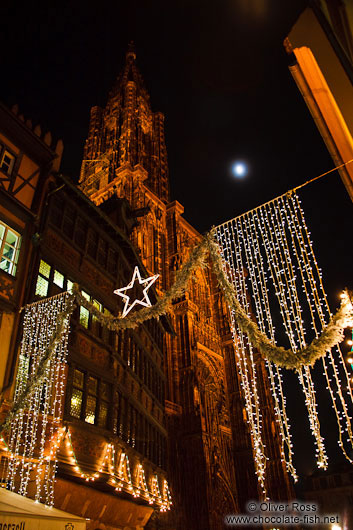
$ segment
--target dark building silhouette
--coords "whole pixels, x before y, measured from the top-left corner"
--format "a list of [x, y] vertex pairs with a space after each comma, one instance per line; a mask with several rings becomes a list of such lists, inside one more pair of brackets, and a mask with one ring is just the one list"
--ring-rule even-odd
[[334, 522], [343, 529], [348, 529], [352, 525], [353, 519], [353, 473], [352, 468], [349, 463], [344, 462], [335, 464], [329, 466], [327, 470], [318, 470], [306, 477], [303, 485], [301, 494], [304, 498], [306, 502], [315, 502], [318, 506], [321, 514], [333, 514], [339, 519]]

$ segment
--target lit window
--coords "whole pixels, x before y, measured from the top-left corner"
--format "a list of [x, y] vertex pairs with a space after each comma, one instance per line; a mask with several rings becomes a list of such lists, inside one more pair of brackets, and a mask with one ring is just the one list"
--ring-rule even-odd
[[40, 262], [39, 273], [47, 278], [49, 278], [50, 274], [51, 266], [44, 261], [42, 259]]
[[69, 414], [74, 417], [82, 420], [90, 424], [106, 428], [108, 419], [111, 388], [109, 384], [102, 381], [93, 376], [75, 368], [72, 373], [72, 386], [71, 397], [69, 403]]
[[89, 311], [85, 308], [82, 306], [80, 306], [80, 323], [83, 327], [88, 328], [89, 324]]
[[106, 427], [107, 419], [108, 407], [107, 403], [103, 402], [101, 402], [99, 410], [98, 423], [99, 426], [104, 428]]
[[[83, 327], [88, 328], [89, 326], [89, 311], [85, 308], [82, 306], [80, 306], [80, 323]], [[88, 300], [89, 301], [90, 300], [90, 296], [86, 292], [82, 291], [82, 296]]]
[[38, 276], [37, 281], [36, 287], [35, 294], [36, 295], [43, 297], [46, 297], [48, 293], [49, 282], [47, 280], [40, 276]]
[[84, 298], [89, 301], [90, 301], [90, 295], [84, 291], [81, 292], [83, 293], [81, 293]]
[[[98, 336], [100, 336], [100, 326], [99, 322], [97, 318], [93, 313], [92, 315], [92, 324], [91, 328], [94, 334]], [[95, 308], [102, 312], [103, 309], [101, 304], [96, 300], [92, 300], [92, 302]]]
[[87, 398], [86, 411], [85, 420], [87, 423], [94, 424], [95, 422], [96, 399], [95, 397], [89, 395]]
[[81, 414], [82, 400], [82, 391], [81, 391], [77, 389], [73, 389], [71, 399], [70, 413], [72, 417], [80, 418]]
[[21, 239], [20, 235], [18, 234], [5, 224], [0, 222], [0, 269], [14, 276], [16, 273], [16, 269], [18, 258]]
[[73, 376], [73, 385], [74, 387], [71, 394], [70, 411], [71, 416], [78, 418], [81, 418], [81, 413], [83, 397], [84, 375], [82, 371], [75, 369]]
[[54, 273], [54, 278], [53, 280], [54, 284], [61, 288], [65, 287], [64, 286], [64, 275], [59, 272], [60, 271], [55, 270]]
[[95, 422], [96, 411], [97, 397], [96, 399], [97, 393], [98, 380], [90, 375], [87, 379], [87, 390], [88, 394], [87, 399], [86, 410], [85, 421], [88, 423], [94, 424]]
[[40, 259], [39, 267], [35, 291], [35, 296], [45, 297], [57, 294], [60, 290], [72, 292], [73, 282], [66, 278], [66, 276], [59, 271], [54, 269], [51, 265], [42, 259]]
[[42, 260], [41, 259], [39, 269], [39, 273], [37, 279], [35, 294], [42, 297], [46, 297], [48, 295], [49, 281], [51, 266], [44, 261]]
[[[95, 312], [91, 311], [83, 306], [80, 306], [79, 313], [79, 323], [85, 328], [90, 330], [94, 335], [110, 345], [114, 345], [114, 333], [105, 326], [100, 323], [100, 319], [95, 315]], [[81, 291], [81, 295], [89, 302], [91, 303], [98, 312], [102, 314], [112, 316], [108, 309], [104, 308], [100, 302], [92, 297], [86, 291]], [[68, 279], [67, 283], [68, 289], [72, 289], [73, 284]]]
[[93, 300], [92, 302], [95, 307], [101, 312], [102, 312], [102, 306], [97, 300]]
[[92, 423], [92, 426], [95, 422], [96, 417], [97, 397], [97, 392], [98, 380], [94, 377], [89, 376], [87, 379], [87, 391], [88, 395], [87, 397], [86, 412], [85, 421], [88, 423]]
[[0, 170], [8, 175], [11, 175], [14, 166], [15, 158], [12, 154], [5, 150], [2, 155], [0, 165]]

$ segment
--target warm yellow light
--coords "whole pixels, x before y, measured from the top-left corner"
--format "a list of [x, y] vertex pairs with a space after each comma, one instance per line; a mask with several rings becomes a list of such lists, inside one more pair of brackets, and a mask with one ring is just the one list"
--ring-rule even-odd
[[347, 361], [349, 364], [353, 364], [353, 357], [349, 357], [348, 359], [347, 357]]
[[348, 341], [347, 339], [347, 344], [351, 346], [352, 344], [353, 346], [353, 342], [350, 338]]
[[87, 423], [94, 424], [95, 418], [95, 414], [91, 412], [88, 412], [86, 415], [85, 420]]
[[342, 527], [338, 525], [334, 524], [333, 526], [332, 524], [331, 530], [342, 530]]

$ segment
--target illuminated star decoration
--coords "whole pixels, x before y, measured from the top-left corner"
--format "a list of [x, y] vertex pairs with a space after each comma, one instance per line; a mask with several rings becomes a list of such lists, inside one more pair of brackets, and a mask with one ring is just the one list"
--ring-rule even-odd
[[[125, 302], [125, 305], [123, 310], [122, 317], [126, 316], [134, 306], [138, 304], [147, 307], [151, 307], [152, 305], [149, 298], [147, 292], [151, 285], [156, 281], [159, 276], [159, 274], [150, 277], [142, 280], [138, 266], [136, 266], [131, 280], [129, 284], [126, 287], [114, 290], [114, 293], [124, 298]], [[135, 299], [130, 305], [130, 297], [125, 292], [133, 288], [135, 283], [138, 279], [139, 285], [145, 285], [143, 292], [143, 297], [141, 300]]]

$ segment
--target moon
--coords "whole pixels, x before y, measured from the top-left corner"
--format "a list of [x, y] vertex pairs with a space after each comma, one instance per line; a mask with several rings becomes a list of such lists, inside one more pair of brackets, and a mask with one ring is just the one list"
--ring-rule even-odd
[[248, 167], [246, 163], [242, 161], [237, 161], [233, 163], [232, 167], [232, 171], [233, 175], [237, 178], [243, 178], [247, 175], [248, 171]]

